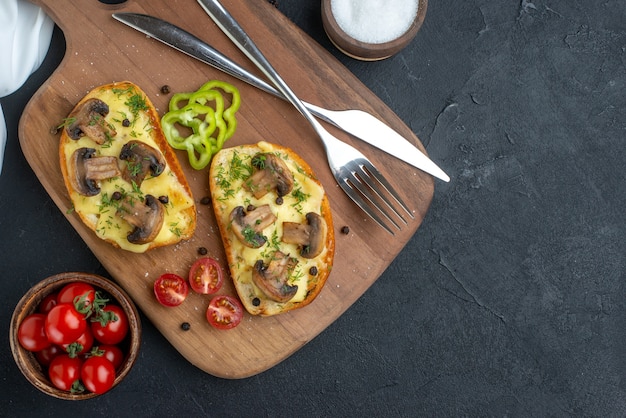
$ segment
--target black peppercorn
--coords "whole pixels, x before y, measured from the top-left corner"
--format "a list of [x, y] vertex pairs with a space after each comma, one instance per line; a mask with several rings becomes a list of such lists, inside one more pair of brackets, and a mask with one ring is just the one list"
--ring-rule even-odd
[[260, 300], [259, 298], [255, 297], [252, 301], [253, 306], [259, 306], [261, 301]]
[[283, 198], [282, 196], [278, 196], [275, 201], [276, 204], [278, 205], [282, 205], [283, 203]]
[[181, 329], [185, 331], [191, 330], [190, 329], [191, 325], [187, 322], [183, 322], [181, 325]]
[[169, 94], [170, 92], [170, 87], [167, 85], [163, 85], [161, 88], [161, 93], [165, 94]]
[[129, 119], [125, 118], [122, 122], [122, 126], [127, 127], [131, 126], [130, 125], [130, 123]]
[[316, 276], [318, 272], [318, 270], [316, 266], [312, 266], [309, 270], [309, 274], [312, 276]]
[[207, 255], [208, 251], [207, 248], [203, 247], [199, 247], [198, 250], [198, 254], [201, 255]]
[[122, 197], [122, 196], [121, 192], [117, 191], [116, 191], [111, 195], [111, 199], [116, 201], [121, 199]]
[[343, 226], [341, 229], [341, 233], [346, 234], [348, 234], [350, 232], [350, 228], [347, 226]]
[[211, 202], [211, 197], [209, 196], [204, 196], [200, 201], [201, 204], [204, 205], [209, 205]]
[[165, 196], [161, 196], [157, 199], [163, 204], [167, 204], [169, 203], [169, 199], [168, 196], [163, 195]]

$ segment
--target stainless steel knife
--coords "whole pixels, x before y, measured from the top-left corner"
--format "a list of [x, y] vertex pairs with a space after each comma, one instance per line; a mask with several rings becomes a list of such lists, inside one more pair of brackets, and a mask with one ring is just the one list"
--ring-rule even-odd
[[[323, 120], [413, 166], [446, 182], [450, 180], [449, 176], [416, 147], [387, 125], [369, 113], [359, 110], [330, 110], [308, 103], [304, 103], [311, 113]], [[149, 15], [133, 13], [113, 13], [113, 18], [149, 36], [194, 58], [279, 98], [285, 99], [279, 92], [267, 83], [240, 66], [200, 39], [179, 27], [163, 20]]]

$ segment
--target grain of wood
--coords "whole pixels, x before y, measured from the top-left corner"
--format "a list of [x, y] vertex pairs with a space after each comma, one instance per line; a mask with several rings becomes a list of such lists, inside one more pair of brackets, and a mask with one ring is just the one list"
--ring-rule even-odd
[[[375, 163], [400, 192], [415, 214], [415, 218], [393, 238], [367, 218], [340, 190], [330, 172], [322, 145], [309, 125], [290, 105], [227, 76], [123, 25], [110, 17], [113, 12], [134, 12], [156, 15], [186, 29], [253, 71], [252, 66], [209, 19], [195, 2], [156, 0], [144, 5], [137, 1], [112, 7], [96, 1], [36, 0], [63, 31], [67, 42], [66, 54], [60, 66], [35, 94], [25, 109], [19, 127], [20, 144], [26, 158], [49, 195], [109, 273], [130, 295], [143, 312], [167, 339], [187, 360], [209, 374], [230, 379], [250, 377], [272, 367], [295, 352], [330, 325], [372, 285], [419, 228], [433, 197], [434, 183], [431, 177], [333, 128], [331, 132], [360, 149]], [[170, 97], [161, 93], [161, 87], [167, 84], [172, 92], [195, 90], [210, 78], [233, 82], [241, 91], [242, 105], [238, 113], [238, 130], [227, 146], [266, 140], [291, 147], [309, 163], [326, 189], [333, 212], [336, 240], [335, 265], [324, 289], [311, 305], [289, 313], [268, 318], [245, 316], [239, 327], [228, 331], [214, 330], [204, 319], [210, 296], [193, 294], [178, 308], [161, 307], [153, 297], [152, 283], [161, 273], [171, 272], [186, 276], [200, 246], [207, 248], [209, 255], [225, 263], [223, 248], [210, 206], [198, 204], [208, 193], [208, 170], [198, 171], [191, 169], [183, 152], [178, 154], [198, 205], [198, 226], [194, 237], [188, 241], [142, 254], [135, 254], [114, 248], [99, 239], [73, 214], [59, 168], [58, 136], [51, 132], [91, 88], [112, 82], [127, 80], [139, 85], [149, 96], [162, 115]], [[265, 1], [241, 0], [230, 11], [302, 99], [329, 108], [360, 108], [378, 116], [424, 151], [421, 142], [397, 116], [338, 61]], [[236, 294], [228, 278], [220, 293]], [[350, 226], [350, 234], [340, 233], [344, 225]], [[185, 332], [180, 326], [185, 321], [192, 326]]]

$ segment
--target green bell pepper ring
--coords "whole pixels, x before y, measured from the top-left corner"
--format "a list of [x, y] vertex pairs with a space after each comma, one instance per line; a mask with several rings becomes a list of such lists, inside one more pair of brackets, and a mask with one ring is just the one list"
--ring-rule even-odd
[[[190, 163], [194, 169], [200, 170], [207, 166], [214, 152], [217, 140], [211, 136], [218, 126], [214, 111], [211, 107], [196, 104], [189, 105], [179, 110], [169, 112], [163, 116], [162, 121], [163, 130], [168, 142], [173, 148], [187, 151]], [[190, 129], [192, 133], [184, 137], [180, 135], [177, 124]], [[203, 114], [205, 115], [204, 120], [198, 116]]]
[[236, 117], [235, 115], [239, 108], [241, 103], [240, 95], [237, 89], [231, 84], [215, 80], [211, 80], [203, 85], [199, 90], [200, 91], [212, 90], [218, 88], [231, 95], [231, 104], [223, 113], [223, 118], [227, 126], [225, 140], [229, 139], [235, 132], [237, 125]]
[[[238, 89], [227, 83], [213, 80], [206, 83], [195, 92], [187, 93], [178, 93], [172, 96], [169, 105], [169, 110], [162, 118], [162, 127], [169, 144], [175, 149], [187, 151], [190, 164], [194, 169], [201, 170], [209, 164], [212, 156], [222, 148], [226, 140], [232, 137], [237, 126], [236, 113], [240, 106], [241, 101]], [[231, 95], [231, 105], [225, 109], [223, 95], [214, 88], [218, 88]], [[183, 137], [178, 129], [177, 125], [189, 128], [192, 133]], [[209, 102], [213, 103], [214, 107], [210, 106]]]

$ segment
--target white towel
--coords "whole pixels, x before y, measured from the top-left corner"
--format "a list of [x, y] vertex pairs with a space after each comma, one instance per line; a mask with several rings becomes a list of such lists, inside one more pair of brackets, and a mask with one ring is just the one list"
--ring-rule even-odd
[[[49, 48], [54, 25], [52, 21], [40, 8], [25, 0], [0, 0], [0, 44], [2, 48], [3, 58], [0, 62], [0, 98], [15, 92], [41, 64], [46, 55]], [[7, 138], [7, 131], [3, 113], [0, 105], [0, 173], [2, 168], [3, 155]]]

